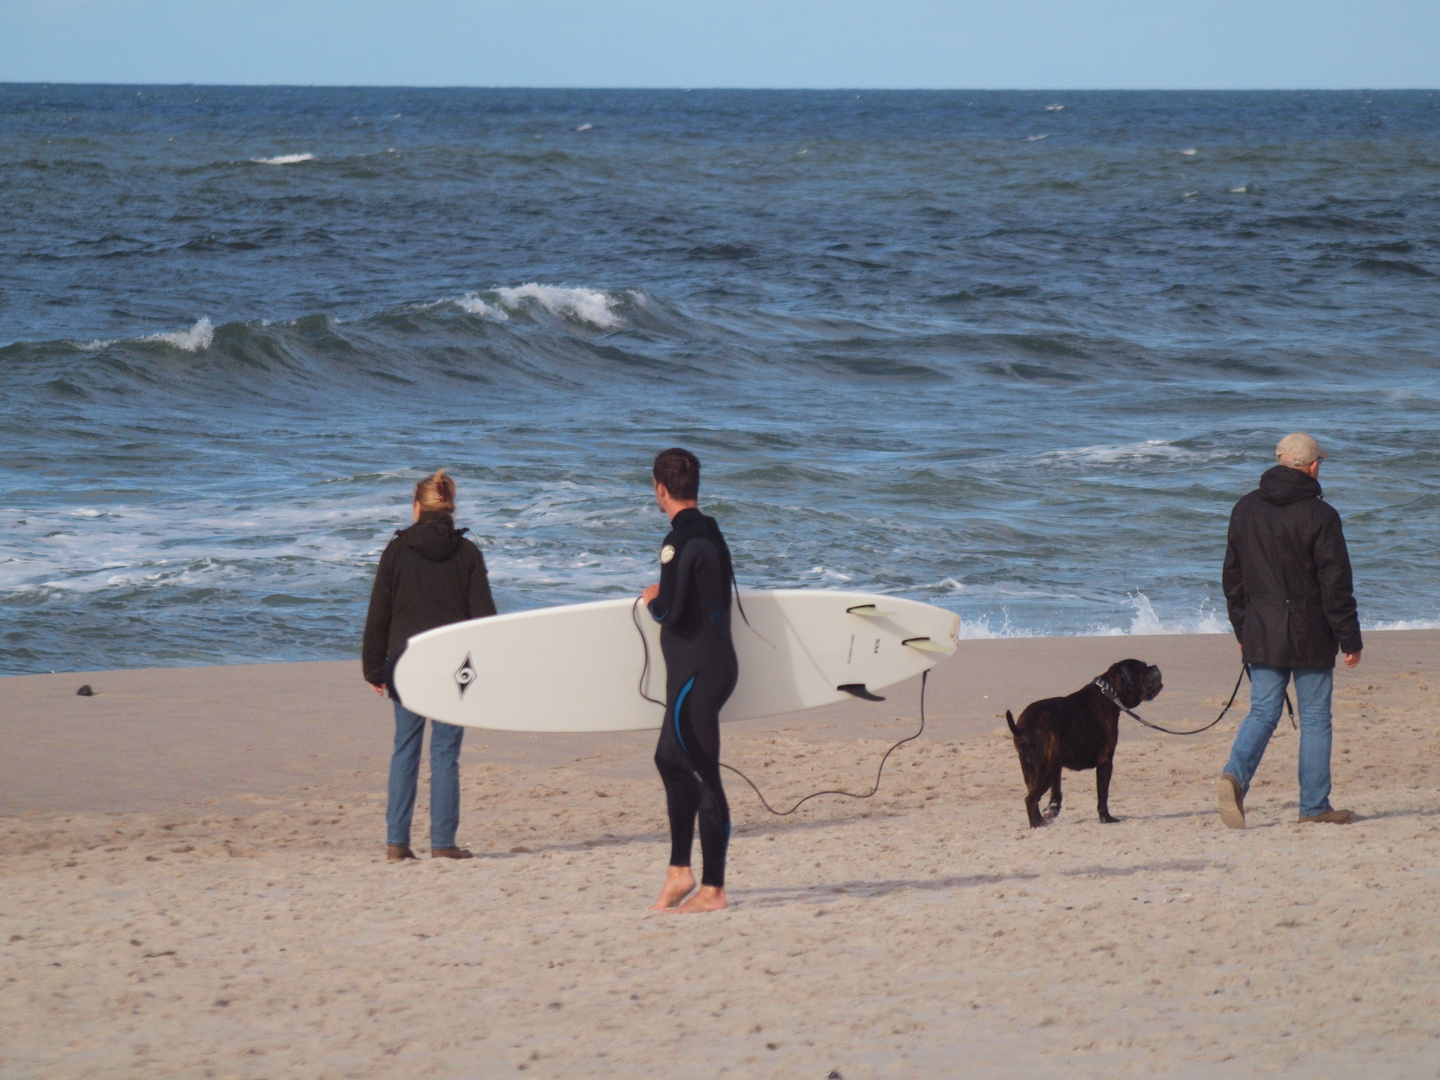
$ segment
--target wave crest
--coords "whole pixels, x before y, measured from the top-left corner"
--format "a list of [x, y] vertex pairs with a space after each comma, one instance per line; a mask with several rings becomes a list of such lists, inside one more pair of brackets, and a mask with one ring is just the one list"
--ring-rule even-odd
[[499, 287], [481, 292], [470, 292], [452, 302], [468, 313], [497, 321], [508, 321], [510, 314], [522, 312], [528, 303], [532, 303], [554, 317], [582, 323], [604, 330], [618, 329], [626, 325], [624, 319], [613, 310], [621, 303], [621, 298], [596, 289], [559, 286], [531, 282], [515, 287]]
[[475, 293], [470, 293], [454, 302], [462, 309], [471, 314], [494, 319], [498, 321], [508, 321], [508, 315], [503, 308], [488, 304]]
[[[201, 317], [198, 321], [186, 330], [167, 333], [159, 333], [146, 336], [139, 340], [164, 343], [187, 352], [194, 352], [211, 347], [214, 337], [214, 327], [209, 317]], [[111, 342], [93, 343], [99, 347], [103, 347]]]
[[618, 299], [598, 290], [581, 287], [562, 287], [531, 282], [515, 288], [499, 288], [493, 291], [504, 306], [511, 310], [518, 310], [527, 300], [536, 302], [549, 313], [557, 317], [574, 319], [603, 329], [613, 329], [623, 326], [625, 322], [611, 310], [618, 303]]

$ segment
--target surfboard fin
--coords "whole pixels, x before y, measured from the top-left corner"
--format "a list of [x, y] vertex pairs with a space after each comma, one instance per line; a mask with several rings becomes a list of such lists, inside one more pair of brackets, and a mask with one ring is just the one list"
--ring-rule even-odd
[[846, 692], [857, 698], [868, 701], [885, 701], [884, 697], [870, 692], [863, 683], [853, 683], [851, 684], [841, 684], [835, 688], [839, 691]]
[[927, 636], [904, 639], [901, 644], [913, 647], [923, 651], [936, 653], [949, 654], [950, 650], [936, 643]]
[[895, 612], [882, 610], [873, 604], [863, 604], [850, 607], [846, 609], [847, 613], [868, 618], [879, 618], [890, 617], [896, 614]]

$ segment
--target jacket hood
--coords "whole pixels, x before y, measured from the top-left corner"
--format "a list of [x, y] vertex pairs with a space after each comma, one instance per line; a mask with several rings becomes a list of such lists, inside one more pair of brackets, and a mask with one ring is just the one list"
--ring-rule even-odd
[[450, 514], [436, 511], [422, 513], [418, 522], [397, 534], [405, 545], [430, 561], [443, 562], [453, 557], [462, 543], [466, 529], [455, 530]]
[[1319, 498], [1323, 489], [1317, 480], [1298, 470], [1285, 465], [1278, 465], [1263, 473], [1259, 485], [1259, 491], [1262, 498], [1275, 505], [1282, 506], [1298, 502], [1308, 498]]

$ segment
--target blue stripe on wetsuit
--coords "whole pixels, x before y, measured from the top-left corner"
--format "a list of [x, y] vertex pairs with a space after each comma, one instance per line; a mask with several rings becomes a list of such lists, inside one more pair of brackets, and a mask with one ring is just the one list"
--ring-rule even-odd
[[679, 722], [679, 714], [685, 698], [695, 682], [695, 677], [693, 676], [686, 683], [678, 696], [673, 712], [673, 722], [677, 736], [684, 751], [688, 756], [688, 749], [681, 734]]

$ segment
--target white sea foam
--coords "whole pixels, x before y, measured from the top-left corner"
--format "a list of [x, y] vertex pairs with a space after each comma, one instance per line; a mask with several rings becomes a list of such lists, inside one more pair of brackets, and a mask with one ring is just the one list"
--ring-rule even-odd
[[614, 329], [624, 325], [623, 320], [610, 310], [618, 301], [602, 291], [580, 287], [562, 287], [531, 282], [515, 288], [499, 288], [493, 291], [504, 306], [512, 311], [518, 309], [527, 299], [536, 302], [552, 315], [586, 323], [601, 329]]
[[580, 132], [590, 130], [593, 128], [593, 124], [589, 123], [585, 123], [576, 127], [575, 131]]
[[[1202, 602], [1194, 614], [1162, 619], [1145, 593], [1136, 592], [1128, 597], [1132, 610], [1127, 626], [1095, 622], [1086, 630], [1059, 636], [1098, 637], [1148, 635], [1217, 634], [1231, 632], [1228, 620], [1211, 608], [1208, 601]], [[1053, 635], [1054, 631], [1012, 625], [1009, 611], [1002, 606], [998, 615], [988, 614], [968, 618], [961, 615], [959, 634], [961, 640], [1036, 637]], [[1032, 594], [1022, 590], [1015, 590], [1014, 595], [1025, 597], [1055, 595], [1037, 591]], [[947, 578], [947, 583], [957, 592], [965, 587], [959, 583]]]
[[202, 317], [187, 330], [168, 333], [159, 333], [146, 336], [140, 340], [165, 343], [188, 352], [195, 352], [199, 350], [209, 348], [213, 341], [214, 333], [213, 325], [208, 317]]
[[1042, 636], [1033, 631], [1010, 626], [1008, 613], [1004, 613], [1001, 625], [997, 628], [992, 625], [989, 616], [973, 619], [960, 618], [958, 636], [960, 640], [980, 640], [1010, 638], [1020, 638]]
[[1045, 111], [1062, 111], [1066, 106], [1057, 103], [1048, 105], [1045, 107]]
[[1228, 189], [1229, 193], [1248, 193], [1248, 188], [1245, 186], [1233, 187], [1235, 188]]
[[1362, 621], [1362, 629], [1367, 631], [1414, 630], [1427, 630], [1440, 629], [1440, 619], [1409, 619], [1407, 620], [1388, 620]]
[[[281, 582], [303, 579], [323, 587], [373, 563], [389, 538], [395, 506], [377, 503], [369, 492], [327, 509], [277, 503], [237, 513], [227, 499], [206, 498], [185, 507], [120, 504], [27, 512], [25, 524], [0, 541], [0, 595], [33, 591], [86, 594], [121, 588], [153, 589], [174, 586], [225, 586], [253, 596], [272, 577], [278, 589], [287, 587]], [[183, 529], [185, 544], [173, 544]]]
[[1180, 461], [1204, 461], [1209, 455], [1175, 446], [1164, 440], [1147, 440], [1139, 443], [1100, 445], [1053, 451], [1041, 455], [1042, 460], [1060, 464], [1105, 465], [1157, 460]]
[[1040, 134], [1028, 137], [1027, 137], [1026, 141], [1037, 141], [1045, 139], [1049, 137], [1048, 134]]
[[1195, 156], [1198, 151], [1194, 148], [1187, 148], [1180, 151], [1181, 154], [1187, 156]]
[[308, 153], [299, 154], [281, 155], [269, 158], [253, 158], [249, 160], [253, 163], [272, 165], [289, 165], [314, 160], [315, 155]]
[[1182, 193], [1182, 197], [1187, 199], [1193, 197], [1198, 193], [1195, 191], [1186, 191]]
[[1227, 619], [1222, 619], [1216, 611], [1209, 609], [1208, 602], [1203, 602], [1194, 615], [1167, 620], [1161, 619], [1147, 595], [1137, 591], [1128, 598], [1135, 609], [1128, 629], [1108, 628], [1095, 631], [1100, 636], [1207, 634], [1231, 633], [1231, 628]]
[[488, 304], [476, 294], [470, 293], [454, 302], [462, 309], [471, 314], [503, 321], [508, 321], [508, 315], [502, 308]]

